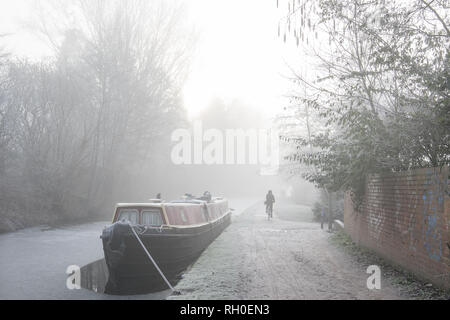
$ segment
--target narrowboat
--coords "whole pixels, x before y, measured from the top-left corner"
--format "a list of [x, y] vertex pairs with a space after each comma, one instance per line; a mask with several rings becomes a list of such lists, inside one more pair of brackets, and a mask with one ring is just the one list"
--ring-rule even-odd
[[147, 255], [135, 235], [137, 235], [168, 280], [172, 283], [199, 257], [202, 252], [231, 223], [231, 213], [226, 198], [209, 198], [205, 200], [187, 199], [179, 201], [165, 202], [154, 200], [147, 203], [127, 203], [117, 204], [115, 211], [112, 225], [104, 229], [101, 237], [109, 276], [105, 291], [109, 294], [135, 294], [146, 293], [163, 289], [165, 285], [160, 274]]

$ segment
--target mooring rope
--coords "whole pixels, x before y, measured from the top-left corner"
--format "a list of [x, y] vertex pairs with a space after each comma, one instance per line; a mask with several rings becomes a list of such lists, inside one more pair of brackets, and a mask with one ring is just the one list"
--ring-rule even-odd
[[147, 249], [134, 229], [130, 222], [128, 223], [133, 233], [140, 244], [155, 267], [157, 269], [161, 276], [172, 291], [175, 294], [180, 294], [180, 292], [176, 291], [167, 279], [159, 267], [156, 262], [148, 251]]

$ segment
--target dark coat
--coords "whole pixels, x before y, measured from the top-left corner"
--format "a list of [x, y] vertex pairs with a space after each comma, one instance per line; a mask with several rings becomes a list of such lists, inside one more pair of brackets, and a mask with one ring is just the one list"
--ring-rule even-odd
[[274, 198], [273, 194], [269, 193], [266, 196], [266, 202], [264, 203], [269, 204], [273, 204], [275, 202], [275, 198]]

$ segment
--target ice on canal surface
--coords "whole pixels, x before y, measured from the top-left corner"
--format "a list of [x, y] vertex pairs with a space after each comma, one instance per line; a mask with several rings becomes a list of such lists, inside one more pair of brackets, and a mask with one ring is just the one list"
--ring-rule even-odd
[[[165, 299], [172, 293], [168, 290], [144, 295], [122, 296], [110, 296], [102, 293], [106, 280], [103, 249], [100, 237], [103, 228], [111, 223], [108, 221], [92, 223], [65, 227], [51, 228], [44, 226], [25, 229], [16, 232], [0, 235], [0, 299]], [[82, 280], [80, 290], [69, 290], [66, 285], [67, 278], [66, 269], [73, 264], [81, 268]], [[257, 200], [253, 199], [237, 199], [229, 201], [230, 207], [235, 209], [234, 214], [238, 214]]]

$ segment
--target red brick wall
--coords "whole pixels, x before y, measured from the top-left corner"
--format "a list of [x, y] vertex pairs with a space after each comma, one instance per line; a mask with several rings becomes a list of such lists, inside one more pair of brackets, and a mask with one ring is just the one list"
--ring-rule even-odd
[[367, 178], [365, 198], [359, 213], [354, 211], [349, 194], [346, 194], [344, 220], [345, 230], [356, 243], [373, 250], [391, 262], [404, 268], [424, 279], [444, 288], [450, 288], [450, 203], [448, 191], [449, 167], [429, 168], [392, 174], [380, 175], [372, 175]]

